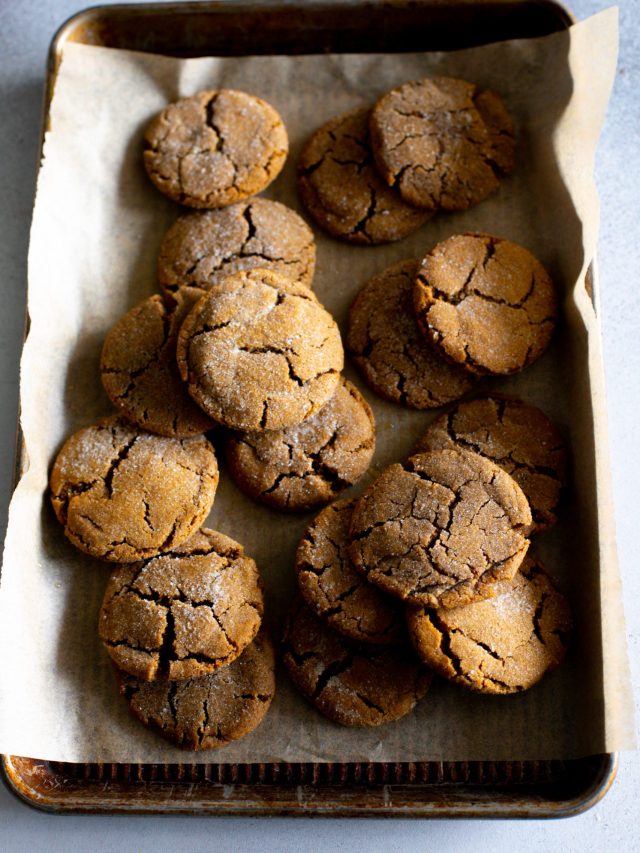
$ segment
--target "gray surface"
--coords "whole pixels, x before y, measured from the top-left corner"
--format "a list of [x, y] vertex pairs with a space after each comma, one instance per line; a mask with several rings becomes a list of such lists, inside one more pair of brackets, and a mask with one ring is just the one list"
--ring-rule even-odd
[[[640, 788], [640, 757], [636, 753], [621, 755], [618, 777], [606, 799], [582, 816], [555, 822], [420, 821], [322, 820], [310, 826], [309, 819], [236, 819], [49, 816], [24, 806], [0, 785], [0, 850], [95, 851], [234, 850], [252, 847], [264, 850], [330, 849], [341, 850], [357, 846], [372, 850], [430, 849], [465, 851], [516, 849], [520, 851], [635, 849], [640, 847], [638, 792]], [[636, 701], [640, 698], [640, 586], [636, 483], [640, 475], [637, 416], [640, 407], [640, 286], [640, 219], [637, 201], [640, 197], [640, 72], [637, 45], [640, 40], [640, 0], [621, 0], [621, 52], [614, 92], [598, 154], [596, 176], [601, 197], [602, 221], [598, 247], [611, 454], [620, 562], [626, 606], [627, 631]], [[0, 531], [3, 540], [11, 485], [17, 405], [19, 358], [22, 338], [28, 238], [35, 174], [45, 60], [49, 41], [60, 23], [84, 5], [80, 0], [0, 0], [0, 263], [3, 306], [0, 317]], [[590, 0], [573, 0], [571, 7], [579, 21], [606, 6]]]

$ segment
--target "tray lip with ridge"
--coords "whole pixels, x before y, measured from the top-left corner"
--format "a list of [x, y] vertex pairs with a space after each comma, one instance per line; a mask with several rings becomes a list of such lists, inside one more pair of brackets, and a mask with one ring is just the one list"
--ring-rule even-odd
[[[2, 756], [2, 774], [9, 789], [27, 804], [48, 812], [322, 816], [339, 817], [491, 817], [500, 818], [569, 817], [589, 809], [605, 795], [614, 780], [618, 762], [615, 752], [564, 761], [480, 761], [383, 763], [379, 762], [243, 764], [218, 762], [171, 764], [62, 763], [9, 755]], [[415, 40], [419, 34], [423, 50], [463, 48], [508, 38], [540, 36], [565, 29], [575, 21], [569, 11], [554, 0], [427, 0], [383, 0], [374, 4], [366, 0], [344, 0], [340, 2], [270, 0], [254, 3], [232, 0], [223, 4], [214, 2], [95, 6], [75, 14], [55, 33], [49, 52], [39, 156], [39, 162], [63, 45], [69, 42], [183, 56], [243, 54], [242, 44], [251, 44], [251, 53], [353, 52], [378, 50], [380, 39], [402, 45], [384, 52], [416, 51]], [[14, 488], [26, 467], [26, 449], [18, 423]], [[596, 272], [593, 264], [584, 285], [595, 303]], [[414, 42], [406, 42], [406, 24], [411, 24]], [[372, 49], [371, 32], [378, 38]], [[25, 314], [25, 339], [29, 320]]]

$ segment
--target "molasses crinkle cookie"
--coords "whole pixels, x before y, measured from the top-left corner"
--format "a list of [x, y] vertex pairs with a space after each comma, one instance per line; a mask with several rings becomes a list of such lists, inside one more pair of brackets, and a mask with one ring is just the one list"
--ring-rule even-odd
[[462, 210], [481, 201], [498, 189], [500, 179], [512, 171], [515, 159], [515, 144], [513, 123], [499, 95], [489, 90], [481, 91], [473, 84], [462, 80], [444, 77], [433, 77], [405, 83], [382, 96], [373, 109], [370, 121], [371, 143], [378, 169], [389, 185], [395, 187], [406, 202], [419, 208], [453, 210]]
[[99, 633], [108, 653], [120, 669], [143, 680], [168, 679], [172, 680], [199, 677], [231, 663], [253, 639], [260, 627], [263, 611], [262, 583], [255, 562], [244, 553], [241, 545], [216, 531], [202, 528], [183, 545], [150, 560], [118, 567], [111, 575], [105, 593], [99, 619]]
[[234, 274], [215, 286], [198, 302], [185, 321], [178, 337], [177, 356], [182, 376], [193, 398], [217, 422], [236, 430], [282, 429], [299, 423], [315, 414], [333, 395], [337, 387], [344, 360], [341, 338], [336, 322], [307, 287], [270, 270], [257, 269]]
[[280, 510], [305, 511], [326, 503], [361, 478], [367, 469], [375, 448], [375, 425], [373, 413], [365, 399], [353, 384], [341, 377], [334, 395], [315, 415], [300, 424], [281, 430], [267, 430], [229, 434], [225, 447], [227, 462], [232, 475], [239, 487], [255, 500]]
[[415, 455], [405, 462], [389, 466], [358, 500], [352, 518], [350, 532], [352, 541], [350, 555], [357, 570], [384, 591], [408, 602], [434, 607], [453, 607], [491, 596], [496, 581], [512, 579], [528, 549], [529, 541], [526, 537], [532, 526], [530, 508], [522, 490], [508, 474], [492, 462], [470, 451], [455, 449]]
[[218, 482], [218, 467], [212, 445], [202, 436], [181, 439], [164, 437], [144, 432], [121, 417], [114, 414], [76, 432], [65, 442], [54, 463], [50, 479], [51, 496], [53, 507], [68, 539], [81, 550], [95, 557], [119, 563], [128, 563], [151, 557], [178, 546], [196, 532], [210, 511]]
[[199, 750], [219, 748], [250, 733], [263, 721], [275, 693], [275, 658], [272, 643], [262, 630], [255, 639], [233, 663], [208, 675], [177, 682], [163, 681], [145, 682], [118, 671], [117, 676], [120, 692], [128, 702], [131, 712], [142, 723], [157, 731], [162, 737], [186, 749]]
[[145, 133], [144, 163], [149, 177], [158, 189], [175, 201], [193, 208], [218, 208], [239, 201], [261, 191], [278, 175], [284, 164], [289, 149], [286, 130], [278, 113], [262, 99], [240, 91], [221, 89], [202, 92], [169, 105], [150, 123]]
[[537, 559], [527, 556], [513, 580], [496, 584], [493, 598], [451, 609], [408, 608], [408, 625], [417, 652], [427, 665], [440, 675], [473, 691], [494, 694], [510, 694], [528, 689], [540, 680], [545, 673], [559, 665], [565, 655], [571, 631], [571, 617], [568, 603]]
[[419, 325], [423, 333], [442, 356], [476, 374], [509, 374], [522, 370], [540, 357], [549, 344], [555, 325], [557, 310], [556, 292], [551, 278], [540, 262], [526, 249], [505, 239], [485, 234], [470, 233], [451, 237], [437, 245], [423, 260], [418, 271], [414, 292], [414, 305]]

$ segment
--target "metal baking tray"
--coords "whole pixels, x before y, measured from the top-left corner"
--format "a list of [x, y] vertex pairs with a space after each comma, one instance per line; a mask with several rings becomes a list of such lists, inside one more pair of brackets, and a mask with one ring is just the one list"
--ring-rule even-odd
[[[294, 815], [416, 817], [557, 817], [574, 815], [591, 807], [607, 792], [616, 774], [617, 755], [605, 754], [567, 761], [481, 761], [388, 763], [164, 764], [74, 764], [3, 755], [2, 767], [8, 788], [29, 804], [50, 812], [177, 813], [232, 815]], [[43, 117], [43, 136], [62, 49], [69, 42], [187, 57], [318, 53], [399, 52], [461, 49], [500, 40], [543, 36], [569, 27], [573, 19], [567, 10], [551, 0], [411, 0], [320, 2], [273, 0], [253, 3], [233, 1], [96, 7], [77, 14], [60, 28], [50, 47]], [[23, 440], [19, 432], [15, 484], [19, 479], [26, 462]], [[592, 293], [593, 269], [586, 287]]]

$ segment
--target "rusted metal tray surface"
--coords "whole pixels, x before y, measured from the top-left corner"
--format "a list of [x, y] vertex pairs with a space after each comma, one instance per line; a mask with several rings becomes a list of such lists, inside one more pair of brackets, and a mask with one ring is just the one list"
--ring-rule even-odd
[[[590, 808], [607, 792], [616, 774], [617, 755], [606, 754], [566, 761], [360, 763], [230, 764], [74, 764], [3, 755], [2, 766], [6, 783], [21, 799], [43, 810], [63, 812], [211, 814], [228, 815], [308, 815], [343, 817], [567, 817]], [[540, 37], [567, 28], [573, 20], [566, 8], [548, 0], [391, 0], [384, 2], [349, 0], [342, 3], [267, 1], [254, 3], [223, 2], [99, 6], [77, 14], [58, 30], [50, 49], [42, 128], [47, 128], [49, 107], [63, 45], [69, 41], [183, 57], [358, 52], [397, 52], [460, 49], [506, 39]], [[19, 479], [25, 461], [22, 437], [19, 433], [15, 482]]]

